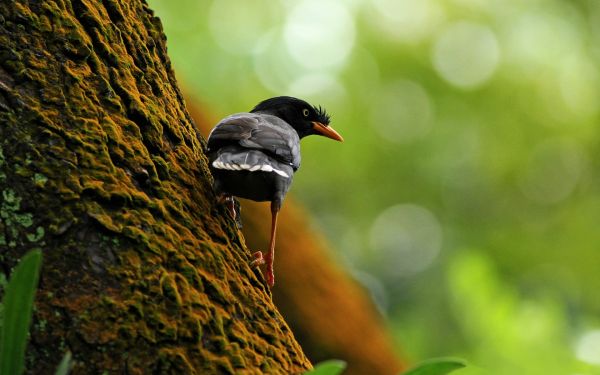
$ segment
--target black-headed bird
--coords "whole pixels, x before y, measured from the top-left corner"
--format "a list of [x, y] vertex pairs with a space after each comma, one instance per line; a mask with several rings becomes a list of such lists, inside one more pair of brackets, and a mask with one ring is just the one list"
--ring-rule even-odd
[[233, 114], [220, 121], [210, 133], [207, 143], [210, 167], [214, 180], [214, 188], [220, 200], [227, 202], [232, 215], [236, 220], [236, 212], [233, 196], [258, 201], [271, 201], [271, 229], [269, 251], [265, 256], [261, 251], [255, 251], [253, 265], [266, 264], [266, 279], [269, 286], [274, 286], [274, 277], [273, 266], [278, 212], [292, 182], [293, 176], [300, 166], [300, 139], [312, 134], [321, 135], [339, 141], [344, 139], [329, 125], [330, 117], [323, 108], [313, 106], [302, 100], [287, 95], [264, 100], [248, 113]]

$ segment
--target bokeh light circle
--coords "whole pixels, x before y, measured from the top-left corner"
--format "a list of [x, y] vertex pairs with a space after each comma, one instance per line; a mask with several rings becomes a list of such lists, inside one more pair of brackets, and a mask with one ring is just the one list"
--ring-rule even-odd
[[395, 142], [400, 143], [412, 141], [421, 137], [428, 133], [432, 126], [434, 114], [433, 105], [429, 95], [423, 87], [415, 82], [407, 80], [401, 80], [379, 90], [379, 99], [374, 101], [371, 116], [371, 123], [376, 130], [384, 139]]
[[[506, 60], [517, 64], [512, 67], [529, 71], [535, 71], [541, 67], [556, 66], [556, 62], [566, 56], [577, 54], [583, 49], [583, 39], [581, 35], [571, 22], [565, 17], [561, 17], [545, 9], [536, 8], [535, 10], [520, 13], [510, 18], [504, 28], [504, 40]], [[536, 78], [535, 74], [530, 78]]]
[[444, 29], [435, 42], [432, 54], [433, 65], [438, 74], [452, 85], [462, 88], [473, 88], [481, 85], [491, 78], [497, 67], [500, 59], [500, 51], [497, 39], [491, 29], [486, 26], [468, 22], [462, 21], [453, 24]]
[[394, 279], [400, 277], [410, 276], [426, 269], [439, 254], [442, 243], [442, 231], [440, 223], [432, 212], [423, 207], [413, 204], [399, 204], [388, 208], [379, 214], [370, 230], [370, 245], [372, 249], [383, 262], [380, 266], [384, 276]]
[[341, 82], [334, 76], [330, 74], [320, 73], [314, 74], [306, 74], [293, 81], [290, 85], [288, 91], [292, 96], [303, 97], [322, 97], [331, 100], [345, 96], [345, 89]]
[[213, 2], [209, 11], [209, 28], [213, 37], [219, 46], [230, 53], [237, 54], [251, 54], [254, 50], [258, 41], [267, 32], [279, 21], [281, 9], [279, 5], [275, 2], [264, 0], [249, 2], [241, 2], [233, 0], [219, 0]]
[[253, 59], [254, 71], [263, 86], [275, 93], [279, 93], [286, 92], [290, 82], [294, 80], [302, 70], [289, 55], [281, 39], [276, 32], [271, 32], [266, 34], [259, 40]]
[[373, 0], [373, 3], [378, 21], [374, 23], [384, 32], [395, 39], [402, 42], [418, 42], [429, 36], [434, 29], [439, 25], [444, 17], [443, 10], [438, 1], [430, 0]]
[[356, 33], [353, 16], [343, 3], [330, 0], [305, 0], [297, 4], [289, 14], [284, 29], [284, 38], [288, 51], [297, 63], [309, 69], [338, 67], [343, 65], [353, 48]]
[[597, 365], [600, 365], [600, 330], [590, 330], [592, 331], [585, 332], [579, 339], [576, 344], [576, 348], [575, 350], [577, 358], [585, 362]]
[[562, 201], [572, 193], [576, 186], [585, 167], [585, 159], [582, 147], [572, 140], [564, 139], [553, 139], [542, 143], [534, 148], [525, 173], [521, 178], [520, 183], [522, 192], [531, 200], [542, 204], [552, 204]]
[[563, 63], [561, 69], [559, 79], [560, 92], [567, 107], [575, 117], [586, 119], [597, 115], [600, 109], [600, 77], [597, 66], [585, 56], [570, 55]]

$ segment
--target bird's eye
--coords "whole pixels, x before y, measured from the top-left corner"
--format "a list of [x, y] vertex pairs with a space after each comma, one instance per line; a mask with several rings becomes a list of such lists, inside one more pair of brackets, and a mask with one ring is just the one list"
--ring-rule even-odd
[[305, 108], [304, 110], [303, 108], [303, 113], [304, 117], [308, 117], [309, 115], [309, 110]]

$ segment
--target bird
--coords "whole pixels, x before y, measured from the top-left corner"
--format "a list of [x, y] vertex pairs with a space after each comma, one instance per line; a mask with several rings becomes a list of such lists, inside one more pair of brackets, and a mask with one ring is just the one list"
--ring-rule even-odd
[[266, 264], [265, 278], [269, 287], [273, 287], [275, 281], [273, 268], [278, 214], [291, 184], [295, 172], [299, 169], [301, 160], [300, 147], [300, 139], [310, 135], [320, 135], [343, 143], [343, 137], [330, 126], [330, 115], [320, 106], [313, 106], [301, 99], [289, 96], [278, 96], [261, 101], [249, 112], [238, 113], [227, 116], [217, 123], [210, 133], [207, 140], [207, 154], [209, 161], [209, 166], [214, 182], [213, 187], [220, 203], [226, 203], [234, 220], [238, 219], [234, 197], [243, 198], [261, 202], [270, 202], [271, 218], [271, 225], [269, 249], [266, 255], [259, 251], [253, 253], [254, 260], [250, 263], [252, 267]]

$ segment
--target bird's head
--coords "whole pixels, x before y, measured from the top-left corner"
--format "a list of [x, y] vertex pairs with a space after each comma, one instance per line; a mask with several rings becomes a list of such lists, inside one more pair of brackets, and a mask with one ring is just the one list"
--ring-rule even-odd
[[339, 141], [343, 141], [342, 136], [329, 126], [330, 121], [330, 117], [322, 107], [315, 107], [304, 101], [293, 97], [285, 96], [279, 96], [262, 101], [252, 109], [251, 113], [264, 113], [273, 115], [278, 117], [285, 121], [296, 130], [300, 138], [313, 134], [320, 135]]

